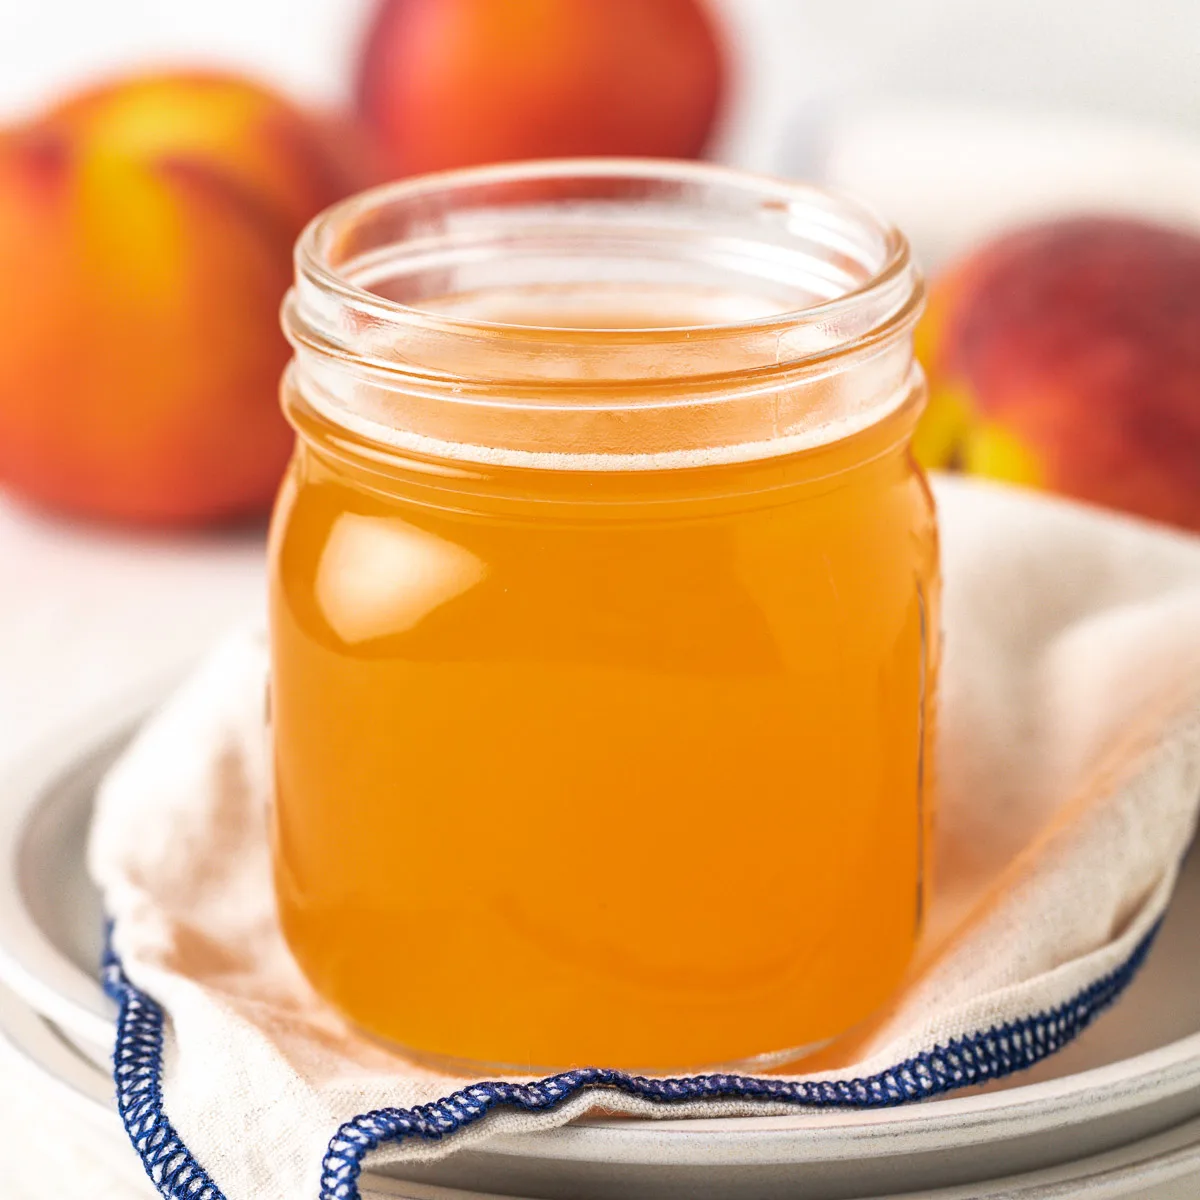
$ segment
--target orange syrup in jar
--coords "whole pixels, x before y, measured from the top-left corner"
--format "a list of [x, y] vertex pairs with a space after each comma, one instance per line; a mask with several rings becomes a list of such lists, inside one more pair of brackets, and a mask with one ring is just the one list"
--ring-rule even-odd
[[[424, 1059], [463, 1069], [548, 1070], [582, 1063], [661, 1071], [769, 1064], [830, 1040], [876, 1010], [902, 980], [919, 932], [931, 798], [929, 769], [937, 659], [938, 575], [934, 507], [907, 445], [924, 397], [902, 319], [888, 353], [854, 344], [867, 361], [841, 364], [838, 338], [807, 329], [795, 372], [759, 385], [759, 327], [790, 313], [780, 297], [730, 288], [601, 282], [468, 287], [420, 296], [419, 312], [454, 340], [432, 343], [400, 326], [362, 352], [369, 368], [337, 402], [319, 364], [337, 356], [292, 312], [298, 359], [284, 386], [285, 407], [300, 436], [274, 517], [271, 550], [272, 713], [276, 782], [273, 816], [278, 903], [288, 945], [317, 990], [362, 1028]], [[364, 290], [398, 307], [418, 307], [395, 283]], [[722, 331], [753, 326], [753, 345]], [[432, 409], [467, 404], [443, 420]], [[430, 377], [450, 398], [429, 397]]]

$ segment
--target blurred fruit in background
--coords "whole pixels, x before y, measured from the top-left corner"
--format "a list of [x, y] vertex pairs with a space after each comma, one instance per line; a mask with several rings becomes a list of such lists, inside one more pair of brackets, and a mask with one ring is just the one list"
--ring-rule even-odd
[[589, 155], [696, 157], [703, 151], [713, 129], [724, 87], [725, 67], [720, 31], [701, 0], [384, 0], [367, 32], [358, 81], [359, 109], [386, 148], [391, 169], [402, 175], [504, 160]]
[[935, 281], [916, 341], [930, 381], [930, 403], [917, 434], [917, 454], [928, 467], [959, 467], [967, 472], [1050, 489], [1087, 501], [1200, 531], [1200, 237], [1185, 231], [1118, 217], [1078, 217], [1036, 225], [1001, 236], [959, 262]]
[[290, 281], [292, 244], [306, 221], [326, 205], [372, 180], [371, 156], [352, 132], [323, 123], [255, 84], [214, 73], [138, 77], [84, 92], [23, 126], [0, 133], [0, 480], [47, 506], [89, 516], [151, 524], [202, 523], [260, 512], [268, 508], [292, 442], [276, 401], [279, 376], [289, 354], [278, 324], [278, 307]]

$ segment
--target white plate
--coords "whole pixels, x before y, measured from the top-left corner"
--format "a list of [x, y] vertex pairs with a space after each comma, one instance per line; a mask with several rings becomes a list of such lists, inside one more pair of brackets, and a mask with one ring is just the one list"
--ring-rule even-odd
[[136, 694], [113, 706], [105, 715], [70, 726], [17, 761], [0, 782], [0, 980], [66, 1032], [96, 1046], [112, 1043], [115, 1008], [99, 986], [98, 965], [104, 938], [104, 921], [99, 897], [84, 868], [86, 833], [95, 786], [130, 737], [130, 733], [156, 696]]
[[[399, 1167], [405, 1178], [470, 1189], [498, 1189], [510, 1194], [621, 1198], [642, 1194], [732, 1198], [804, 1195], [805, 1200], [831, 1200], [944, 1187], [1072, 1161], [1166, 1130], [1200, 1112], [1200, 857], [1193, 855], [1156, 948], [1141, 976], [1118, 1007], [1074, 1044], [1030, 1073], [981, 1091], [890, 1110], [787, 1113], [779, 1117], [668, 1121], [595, 1120], [532, 1135], [497, 1137], [437, 1163]], [[94, 785], [127, 735], [137, 700], [56, 739], [53, 749], [29, 757], [0, 783], [0, 979], [75, 1042], [79, 1058], [101, 1058], [112, 1037], [112, 1009], [95, 980], [104, 919], [83, 865], [84, 840]]]

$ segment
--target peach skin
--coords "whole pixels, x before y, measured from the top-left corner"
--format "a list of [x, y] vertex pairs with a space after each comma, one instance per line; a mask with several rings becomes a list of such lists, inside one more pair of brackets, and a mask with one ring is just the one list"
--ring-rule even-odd
[[411, 0], [383, 0], [368, 31], [359, 70], [359, 111], [386, 147], [393, 171], [408, 174], [503, 160], [590, 155], [696, 157], [710, 138], [724, 88], [725, 64], [721, 36], [703, 0]]
[[373, 176], [370, 153], [265, 89], [227, 76], [192, 74], [143, 77], [95, 88], [0, 136], [0, 482], [47, 507], [95, 518], [155, 525], [200, 524], [266, 511], [290, 450], [291, 434], [277, 407], [277, 384], [289, 352], [278, 327], [278, 307], [290, 280], [292, 243], [309, 216]]
[[1077, 217], [1025, 228], [998, 238], [951, 268], [934, 284], [925, 317], [917, 330], [917, 350], [930, 379], [930, 403], [914, 443], [921, 462], [1053, 490], [1086, 501], [1200, 531], [1200, 236], [1123, 217]]

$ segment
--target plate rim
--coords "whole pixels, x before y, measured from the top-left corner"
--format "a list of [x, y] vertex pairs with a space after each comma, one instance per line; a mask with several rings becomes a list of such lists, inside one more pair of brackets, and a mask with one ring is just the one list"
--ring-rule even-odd
[[8, 759], [0, 773], [0, 981], [35, 1010], [68, 1032], [100, 1046], [114, 1041], [114, 1009], [104, 993], [97, 974], [91, 977], [50, 940], [29, 909], [21, 884], [23, 853], [29, 831], [53, 786], [86, 769], [103, 750], [133, 732], [169, 689], [162, 679], [122, 693], [110, 706], [76, 715]]

